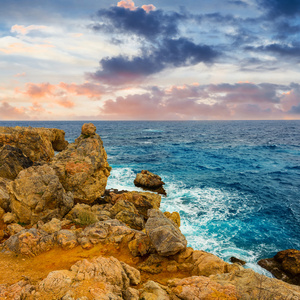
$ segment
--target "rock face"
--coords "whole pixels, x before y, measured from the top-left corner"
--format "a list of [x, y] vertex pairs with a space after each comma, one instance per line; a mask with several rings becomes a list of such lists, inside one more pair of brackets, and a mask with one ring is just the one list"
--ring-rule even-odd
[[54, 170], [49, 165], [44, 165], [40, 166], [35, 166], [21, 171], [16, 179], [7, 185], [11, 198], [11, 207], [12, 211], [18, 218], [19, 222], [27, 224], [33, 224], [39, 221], [39, 220], [46, 221], [50, 220], [55, 217], [58, 218], [62, 218], [73, 206], [73, 198], [72, 193], [66, 193], [63, 187], [59, 181], [59, 179]]
[[7, 189], [7, 184], [12, 180], [10, 180], [3, 178], [0, 177], [0, 208], [7, 212], [9, 210], [10, 202], [10, 198], [9, 193]]
[[185, 249], [187, 244], [186, 238], [180, 231], [177, 225], [172, 221], [165, 217], [161, 211], [154, 209], [148, 210], [148, 217], [149, 217], [145, 226], [147, 235], [148, 235], [152, 243], [159, 255], [164, 256], [168, 256], [173, 255]]
[[82, 130], [82, 135], [74, 141], [76, 142], [69, 145], [67, 149], [55, 156], [50, 165], [55, 169], [59, 179], [66, 191], [71, 191], [74, 196], [74, 201], [78, 203], [91, 203], [104, 194], [108, 176], [110, 175], [110, 168], [107, 160], [107, 156], [101, 139], [98, 134], [93, 133], [92, 124], [88, 126], [84, 123]]
[[33, 165], [33, 163], [30, 158], [24, 156], [21, 150], [15, 147], [13, 147], [9, 145], [4, 145], [0, 150], [0, 177], [6, 178], [8, 179], [12, 179], [12, 180], [16, 178], [20, 171]]
[[63, 130], [42, 128], [22, 127], [16, 126], [18, 127], [0, 127], [0, 146], [7, 145], [13, 146], [18, 148], [22, 150], [23, 154], [25, 155], [33, 161], [43, 160], [48, 162], [54, 155], [54, 151], [62, 151], [67, 147], [68, 143], [64, 138], [65, 134]]
[[148, 190], [155, 191], [161, 194], [166, 194], [165, 190], [163, 188], [164, 183], [159, 176], [150, 172], [146, 170], [142, 170], [141, 173], [138, 173], [135, 178], [134, 183], [137, 187], [141, 187]]
[[300, 285], [300, 251], [293, 249], [290, 249], [278, 252], [273, 258], [259, 260], [258, 264], [272, 273], [275, 277], [279, 279], [295, 285]]

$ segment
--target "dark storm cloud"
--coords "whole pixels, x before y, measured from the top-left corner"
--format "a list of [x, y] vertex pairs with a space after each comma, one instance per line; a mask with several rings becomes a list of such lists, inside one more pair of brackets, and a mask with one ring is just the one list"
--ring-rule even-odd
[[120, 84], [130, 82], [149, 75], [157, 73], [168, 67], [177, 67], [193, 65], [197, 64], [201, 62], [208, 64], [213, 63], [219, 54], [217, 51], [206, 45], [196, 44], [185, 38], [181, 38], [177, 39], [165, 39], [158, 47], [153, 50], [144, 50], [141, 55], [136, 57], [120, 56], [102, 59], [100, 62], [101, 69], [94, 73], [88, 74], [88, 77], [98, 81], [110, 84]]
[[296, 45], [296, 44], [290, 46], [285, 44], [274, 43], [264, 46], [255, 47], [249, 46], [245, 47], [246, 50], [261, 52], [268, 52], [272, 53], [281, 57], [286, 56], [284, 57], [289, 57], [293, 58], [300, 59], [300, 45]]
[[298, 106], [294, 106], [290, 109], [289, 113], [292, 114], [300, 114], [300, 103]]
[[275, 33], [276, 37], [279, 39], [284, 40], [292, 37], [293, 39], [294, 35], [295, 35], [300, 33], [300, 25], [295, 25], [291, 24], [286, 20], [276, 24]]
[[134, 34], [148, 38], [154, 38], [160, 36], [165, 36], [170, 37], [178, 34], [178, 22], [181, 20], [186, 18], [184, 15], [174, 12], [168, 14], [160, 10], [151, 11], [147, 13], [144, 9], [138, 8], [135, 10], [131, 10], [121, 7], [114, 6], [107, 9], [102, 9], [98, 11], [97, 16], [100, 20], [100, 23], [92, 24], [92, 28], [97, 31], [118, 32], [116, 33]]
[[229, 0], [227, 1], [229, 4], [233, 4], [238, 6], [247, 7], [248, 5], [248, 4], [242, 1], [238, 0]]
[[256, 0], [260, 7], [267, 11], [267, 15], [269, 18], [280, 17], [280, 16], [287, 17], [293, 17], [299, 15], [300, 15], [300, 1], [298, 0]]

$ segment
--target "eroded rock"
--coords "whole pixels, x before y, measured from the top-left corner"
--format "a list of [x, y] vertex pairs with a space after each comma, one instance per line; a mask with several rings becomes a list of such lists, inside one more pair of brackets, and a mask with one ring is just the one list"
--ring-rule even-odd
[[141, 173], [138, 173], [135, 178], [134, 183], [137, 187], [142, 187], [143, 189], [147, 189], [153, 191], [166, 195], [166, 193], [163, 187], [164, 183], [161, 179], [161, 177], [155, 174], [154, 174], [147, 170], [142, 170]]
[[72, 191], [76, 203], [93, 203], [96, 199], [101, 197], [104, 194], [108, 176], [110, 175], [110, 167], [107, 161], [107, 156], [101, 139], [98, 134], [88, 135], [82, 135], [76, 139], [74, 143], [70, 144], [67, 149], [56, 155], [52, 160], [51, 165], [55, 170], [59, 178], [59, 179], [66, 191]]
[[187, 244], [185, 236], [181, 233], [179, 229], [174, 223], [174, 222], [165, 217], [161, 211], [154, 209], [148, 210], [148, 217], [149, 217], [145, 226], [146, 232], [150, 239], [153, 245], [158, 253], [163, 256], [168, 256], [173, 255], [185, 249]]
[[12, 182], [7, 185], [11, 198], [11, 207], [12, 211], [16, 216], [19, 222], [27, 224], [32, 224], [36, 223], [40, 220], [44, 221], [48, 221], [55, 217], [61, 219], [73, 206], [73, 197], [72, 193], [66, 193], [63, 187], [59, 181], [59, 179], [54, 170], [49, 165], [43, 165], [41, 166], [37, 166], [31, 167], [20, 172], [17, 178]]
[[0, 209], [1, 207], [4, 211], [8, 212], [8, 211], [10, 208], [10, 198], [9, 193], [7, 189], [7, 184], [12, 181], [10, 180], [5, 178], [1, 178], [0, 176]]
[[57, 129], [40, 128], [24, 127], [18, 127], [0, 127], [0, 146], [7, 145], [13, 146], [18, 148], [22, 150], [23, 154], [25, 155], [33, 161], [37, 161], [41, 160], [48, 161], [54, 156], [54, 151], [62, 151], [67, 147], [68, 143], [64, 138], [65, 134], [63, 130]]

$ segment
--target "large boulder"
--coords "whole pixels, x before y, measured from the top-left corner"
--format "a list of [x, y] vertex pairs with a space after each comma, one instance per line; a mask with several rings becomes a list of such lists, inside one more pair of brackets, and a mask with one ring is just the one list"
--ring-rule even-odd
[[166, 217], [164, 215], [162, 212], [156, 209], [152, 209], [148, 211], [148, 217], [149, 217], [145, 226], [146, 232], [159, 255], [164, 256], [168, 256], [173, 255], [185, 249], [187, 245], [187, 241], [184, 235], [180, 231], [177, 225], [172, 221]]
[[66, 193], [55, 172], [51, 167], [45, 164], [41, 166], [34, 166], [24, 170], [19, 173], [18, 177], [7, 185], [11, 198], [11, 207], [12, 211], [17, 217], [19, 222], [27, 224], [32, 224], [36, 223], [40, 220], [44, 221], [48, 221], [54, 218], [62, 218], [73, 206], [73, 197], [72, 193]]
[[135, 178], [134, 183], [137, 187], [141, 187], [144, 189], [145, 189], [158, 192], [158, 193], [163, 194], [165, 195], [166, 193], [163, 187], [164, 183], [161, 179], [161, 177], [155, 174], [154, 174], [147, 170], [142, 170], [141, 173], [138, 173]]
[[74, 195], [74, 201], [77, 203], [85, 203], [89, 204], [93, 202], [104, 194], [108, 176], [110, 175], [110, 167], [107, 161], [107, 155], [103, 146], [103, 143], [99, 135], [95, 133], [90, 129], [91, 125], [86, 127], [84, 123], [81, 136], [75, 140], [75, 143], [70, 144], [67, 149], [56, 155], [50, 164], [55, 170], [62, 184], [66, 191], [71, 191]]
[[64, 138], [65, 134], [64, 130], [56, 129], [40, 128], [24, 127], [0, 127], [0, 146], [6, 145], [10, 145], [21, 149], [23, 153], [33, 161], [43, 160], [48, 162], [54, 155], [54, 151], [62, 151], [67, 147], [68, 143]]
[[22, 151], [19, 149], [15, 147], [8, 145], [4, 145], [0, 150], [0, 177], [6, 178], [12, 180], [16, 178], [20, 171], [33, 165], [33, 163], [31, 159], [23, 155]]
[[278, 252], [273, 258], [263, 259], [258, 262], [260, 266], [266, 269], [270, 272], [277, 278], [292, 284], [300, 285], [300, 251], [295, 249], [289, 249], [282, 251]]

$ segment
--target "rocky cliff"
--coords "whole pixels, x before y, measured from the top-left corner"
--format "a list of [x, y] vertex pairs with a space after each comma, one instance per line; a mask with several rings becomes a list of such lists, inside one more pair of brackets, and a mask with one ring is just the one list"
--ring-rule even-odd
[[[110, 171], [102, 141], [93, 124], [84, 124], [80, 137], [76, 141], [50, 160], [50, 156], [32, 166], [26, 163], [30, 151], [24, 150], [35, 148], [21, 143], [24, 149], [18, 150], [6, 147], [1, 166], [2, 174], [14, 174], [0, 178], [0, 239], [1, 243], [0, 264], [0, 299], [61, 299], [65, 300], [110, 299], [176, 300], [183, 299], [189, 300], [206, 299], [300, 299], [300, 287], [258, 274], [235, 263], [229, 264], [213, 254], [187, 247], [187, 241], [180, 229], [180, 217], [177, 212], [160, 212], [161, 195], [147, 192], [105, 191], [106, 184]], [[290, 270], [298, 270], [289, 258], [298, 258], [298, 252], [289, 252], [279, 257]], [[34, 161], [44, 156], [41, 149], [29, 158]], [[22, 134], [31, 130], [19, 129]], [[13, 147], [19, 147], [16, 141]]]

